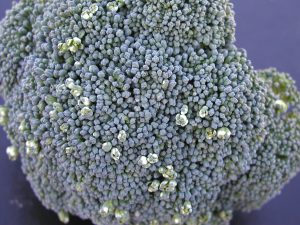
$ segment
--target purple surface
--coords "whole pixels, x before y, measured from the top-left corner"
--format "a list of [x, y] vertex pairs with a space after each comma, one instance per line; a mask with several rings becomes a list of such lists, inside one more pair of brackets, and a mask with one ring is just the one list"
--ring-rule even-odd
[[[237, 45], [248, 50], [248, 55], [257, 69], [260, 69], [272, 66], [284, 71], [291, 73], [298, 83], [298, 87], [300, 87], [300, 16], [299, 12], [300, 6], [300, 0], [254, 0], [244, 1], [232, 0], [235, 4], [236, 18], [238, 24], [237, 29]], [[0, 134], [0, 225], [58, 225], [60, 224], [56, 218], [55, 214], [43, 208], [34, 196], [24, 176], [21, 171], [19, 162], [12, 163], [6, 158], [5, 149], [9, 143], [1, 127]], [[300, 201], [300, 175], [298, 175], [290, 184], [286, 186], [281, 195], [272, 200], [260, 210], [247, 214], [237, 214], [231, 225], [300, 225], [300, 215], [298, 206]], [[0, 18], [3, 18], [5, 10], [11, 6], [12, 0], [0, 0]], [[70, 225], [87, 225], [91, 223], [72, 217]]]

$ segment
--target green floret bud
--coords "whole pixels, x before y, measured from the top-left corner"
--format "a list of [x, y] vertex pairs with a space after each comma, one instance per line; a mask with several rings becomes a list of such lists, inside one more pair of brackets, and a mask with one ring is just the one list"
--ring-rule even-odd
[[66, 212], [62, 210], [62, 212], [61, 210], [58, 214], [58, 217], [61, 222], [65, 224], [69, 223], [70, 219], [69, 214]]
[[82, 94], [83, 90], [81, 86], [77, 85], [74, 85], [70, 92], [74, 97], [78, 97]]
[[88, 97], [80, 97], [80, 103], [81, 103], [85, 106], [90, 106], [91, 104], [91, 102]]
[[149, 168], [151, 165], [148, 161], [147, 157], [143, 156], [141, 156], [138, 160], [138, 165], [139, 165], [145, 168]]
[[222, 211], [218, 213], [219, 218], [223, 220], [224, 221], [229, 221], [232, 217], [232, 211]]
[[207, 128], [206, 131], [206, 138], [209, 140], [213, 139], [217, 134], [218, 133], [214, 130], [210, 128]]
[[198, 221], [199, 225], [204, 225], [208, 223], [210, 220], [211, 222], [212, 214], [211, 212], [206, 213], [208, 214], [202, 215], [198, 218]]
[[114, 213], [115, 208], [114, 204], [112, 200], [109, 200], [105, 202], [104, 203], [100, 208], [99, 213], [102, 217], [106, 217], [110, 215], [113, 215]]
[[113, 160], [118, 161], [120, 159], [121, 155], [121, 154], [118, 148], [112, 148], [111, 151], [111, 155], [112, 159], [115, 159]]
[[185, 115], [186, 114], [188, 113], [188, 106], [187, 105], [183, 105], [181, 109], [181, 114]]
[[56, 110], [52, 110], [49, 112], [49, 116], [51, 120], [57, 120], [58, 119], [58, 115]]
[[176, 190], [177, 182], [174, 180], [166, 180], [162, 182], [161, 183], [159, 187], [160, 190], [164, 192], [174, 192]]
[[53, 96], [49, 95], [48, 94], [45, 98], [45, 102], [49, 105], [53, 105], [57, 100], [57, 98]]
[[126, 131], [122, 130], [121, 130], [118, 135], [118, 140], [121, 142], [125, 142], [127, 137]]
[[0, 125], [7, 125], [8, 121], [8, 108], [7, 108], [3, 106], [1, 106], [0, 109]]
[[279, 99], [280, 100], [276, 100], [274, 104], [275, 106], [276, 111], [279, 113], [283, 113], [287, 111], [288, 110], [288, 106], [284, 101]]
[[177, 114], [175, 120], [176, 118], [176, 124], [183, 127], [187, 125], [188, 123], [189, 122], [187, 117], [186, 116], [186, 115], [181, 114]]
[[65, 150], [66, 155], [67, 154], [71, 154], [73, 152], [74, 148], [72, 147], [66, 147]]
[[231, 135], [231, 132], [229, 128], [224, 127], [219, 129], [218, 129], [217, 133], [217, 137], [220, 139], [225, 140], [225, 139], [229, 139]]
[[182, 219], [180, 215], [179, 214], [175, 214], [172, 219], [173, 223], [176, 224], [182, 224]]
[[110, 142], [106, 142], [102, 144], [102, 148], [104, 152], [110, 152], [112, 148], [112, 144]]
[[97, 4], [95, 3], [91, 5], [90, 5], [89, 9], [86, 9], [82, 11], [81, 16], [82, 19], [87, 20], [91, 19], [96, 12], [97, 12], [99, 8]]
[[65, 43], [59, 43], [57, 47], [60, 53], [64, 53], [68, 51], [69, 48], [67, 44]]
[[89, 11], [91, 10], [85, 10], [81, 13], [81, 17], [85, 20], [88, 20], [92, 18], [93, 14]]
[[59, 43], [57, 47], [60, 53], [64, 53], [68, 51], [73, 52], [71, 53], [76, 53], [78, 50], [83, 49], [83, 44], [81, 43], [81, 39], [77, 37], [73, 37], [75, 38], [69, 39], [65, 42], [67, 43]]
[[62, 112], [63, 110], [63, 108], [61, 104], [57, 102], [53, 102], [52, 107], [53, 105], [53, 109], [57, 112]]
[[154, 153], [150, 153], [147, 157], [147, 161], [151, 164], [154, 164], [158, 162], [158, 155]]
[[129, 221], [130, 217], [130, 216], [128, 212], [129, 211], [124, 210], [116, 209], [115, 213], [115, 217], [119, 222], [119, 223], [123, 224]]
[[94, 4], [90, 5], [89, 9], [92, 14], [95, 14], [98, 10], [99, 8], [97, 4], [95, 2]]
[[168, 192], [161, 192], [159, 196], [161, 200], [169, 200], [170, 196], [170, 193]]
[[7, 146], [6, 152], [8, 156], [9, 160], [14, 161], [16, 161], [18, 157], [18, 153], [19, 155], [17, 148], [13, 146], [9, 146], [8, 148]]
[[67, 123], [63, 123], [60, 127], [60, 130], [64, 133], [66, 133], [69, 129], [69, 125]]
[[167, 90], [169, 85], [169, 81], [167, 80], [163, 80], [162, 85], [162, 89]]
[[160, 173], [161, 173], [164, 178], [171, 180], [175, 179], [177, 176], [177, 174], [172, 165], [169, 165], [165, 167], [160, 167], [158, 171]]
[[26, 120], [25, 122], [24, 118], [20, 123], [19, 128], [18, 126], [19, 131], [24, 132], [26, 130], [27, 130]]
[[190, 201], [185, 201], [183, 205], [180, 210], [181, 214], [184, 215], [188, 215], [192, 213], [192, 206]]
[[65, 81], [65, 83], [66, 87], [72, 90], [74, 88], [75, 84], [74, 80], [71, 78], [67, 78]]
[[80, 115], [84, 117], [89, 117], [93, 116], [93, 110], [92, 110], [88, 107], [83, 107], [80, 111]]
[[113, 12], [117, 12], [119, 8], [117, 2], [111, 2], [107, 3], [107, 8], [108, 10]]
[[33, 154], [37, 154], [39, 151], [39, 144], [38, 142], [33, 140], [28, 140], [30, 141], [26, 141], [26, 153], [29, 155]]
[[37, 106], [40, 112], [44, 111], [45, 107], [46, 106], [44, 101], [39, 101], [38, 105]]
[[83, 46], [80, 39], [77, 37], [76, 37], [72, 39], [68, 39], [66, 43], [69, 49], [69, 51], [73, 52], [74, 53], [78, 51], [78, 50], [83, 48]]
[[148, 191], [151, 192], [155, 192], [159, 190], [160, 182], [157, 180], [153, 180], [155, 181], [152, 181], [148, 188]]
[[209, 113], [208, 108], [209, 107], [205, 106], [201, 108], [199, 112], [199, 116], [200, 118], [204, 118], [208, 116]]
[[159, 224], [158, 220], [154, 219], [155, 220], [151, 220], [149, 225], [159, 225]]

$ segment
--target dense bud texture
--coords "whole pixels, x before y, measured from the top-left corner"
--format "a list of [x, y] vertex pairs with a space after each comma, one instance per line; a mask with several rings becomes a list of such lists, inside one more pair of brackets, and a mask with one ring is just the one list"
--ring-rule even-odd
[[20, 154], [23, 169], [36, 195], [46, 207], [55, 211], [63, 223], [68, 223], [70, 214], [92, 220], [94, 224], [137, 224], [163, 225], [172, 224], [199, 225], [228, 225], [234, 210], [250, 210], [259, 207], [279, 192], [283, 185], [297, 173], [300, 167], [300, 123], [299, 119], [300, 103], [299, 94], [291, 77], [274, 69], [255, 71], [243, 50], [237, 48], [234, 44], [235, 25], [231, 3], [227, 0], [146, 0], [36, 0], [22, 0], [14, 5], [0, 24], [0, 92], [7, 102], [0, 109], [0, 121], [10, 137], [12, 144], [7, 150], [8, 157], [14, 161]]

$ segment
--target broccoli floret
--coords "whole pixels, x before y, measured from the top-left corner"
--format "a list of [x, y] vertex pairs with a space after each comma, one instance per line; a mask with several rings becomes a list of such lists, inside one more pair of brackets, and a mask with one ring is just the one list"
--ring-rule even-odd
[[8, 157], [13, 160], [20, 156], [23, 170], [35, 193], [44, 206], [55, 211], [63, 223], [68, 223], [70, 214], [92, 220], [94, 224], [146, 224], [227, 225], [232, 217], [232, 212], [238, 210], [251, 210], [259, 207], [279, 192], [282, 187], [300, 170], [300, 95], [291, 77], [274, 69], [255, 71], [243, 50], [235, 47], [235, 25], [233, 7], [229, 0], [177, 0], [171, 1], [143, 0], [65, 0], [22, 0], [15, 4], [0, 24], [0, 92], [7, 102], [0, 109], [0, 120], [13, 144], [7, 150]]

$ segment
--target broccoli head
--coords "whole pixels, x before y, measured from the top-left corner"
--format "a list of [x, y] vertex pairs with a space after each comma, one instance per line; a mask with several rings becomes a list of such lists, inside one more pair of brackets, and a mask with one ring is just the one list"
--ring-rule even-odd
[[278, 193], [283, 186], [300, 170], [300, 95], [291, 76], [273, 69], [255, 71], [244, 50], [235, 47], [235, 25], [233, 7], [229, 0], [70, 0], [20, 0], [7, 14], [0, 24], [0, 92], [7, 102], [0, 109], [0, 122], [4, 127], [13, 145], [6, 150], [10, 159], [15, 161], [20, 154], [23, 170], [35, 193], [44, 206], [55, 211], [62, 222], [68, 223], [70, 214], [92, 220], [94, 224], [137, 224], [161, 225], [174, 224], [197, 225], [227, 225], [234, 210], [255, 210]]

